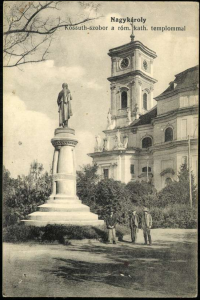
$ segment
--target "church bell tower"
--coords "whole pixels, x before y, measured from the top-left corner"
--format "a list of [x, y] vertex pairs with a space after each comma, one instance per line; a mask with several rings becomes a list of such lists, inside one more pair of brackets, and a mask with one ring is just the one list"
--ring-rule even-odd
[[[88, 154], [98, 166], [98, 174], [103, 178], [110, 178], [127, 183], [132, 180], [140, 180], [141, 171], [146, 169], [147, 154], [146, 147], [141, 156], [140, 154], [142, 147], [142, 142], [144, 136], [149, 138], [149, 134], [147, 129], [138, 133], [133, 126], [140, 123], [140, 116], [149, 112], [155, 105], [153, 97], [153, 85], [158, 81], [153, 78], [153, 62], [156, 57], [156, 53], [145, 46], [139, 41], [134, 40], [133, 30], [130, 42], [115, 48], [110, 49], [108, 54], [111, 58], [111, 75], [108, 79], [110, 83], [111, 93], [111, 103], [109, 111], [107, 115], [107, 125], [104, 131], [105, 137], [101, 141], [101, 136], [97, 134], [94, 153]], [[152, 126], [149, 131], [152, 132]]]
[[131, 37], [131, 42], [127, 44], [111, 49], [110, 49], [108, 54], [111, 58], [111, 77], [108, 78], [111, 84], [110, 86], [111, 90], [111, 107], [110, 112], [117, 128], [127, 126], [127, 114], [129, 117], [129, 122], [139, 118], [140, 115], [144, 114], [152, 108], [155, 104], [153, 98], [153, 85], [158, 81], [153, 78], [153, 64], [154, 60], [157, 56], [155, 52], [145, 46], [139, 41], [134, 41], [133, 31]]

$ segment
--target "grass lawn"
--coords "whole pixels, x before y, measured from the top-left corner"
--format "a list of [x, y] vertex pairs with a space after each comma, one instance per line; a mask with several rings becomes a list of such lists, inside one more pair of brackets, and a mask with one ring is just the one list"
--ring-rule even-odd
[[142, 231], [139, 232], [137, 244], [133, 245], [130, 241], [130, 235], [125, 236], [123, 242], [119, 242], [115, 245], [106, 244], [95, 241], [84, 240], [80, 241], [71, 241], [71, 245], [67, 246], [56, 244], [46, 244], [26, 243], [20, 244], [4, 243], [3, 248], [3, 292], [6, 297], [124, 297], [194, 297], [197, 293], [197, 235], [196, 230], [172, 229], [153, 229], [152, 234], [153, 246], [147, 246], [143, 245]]

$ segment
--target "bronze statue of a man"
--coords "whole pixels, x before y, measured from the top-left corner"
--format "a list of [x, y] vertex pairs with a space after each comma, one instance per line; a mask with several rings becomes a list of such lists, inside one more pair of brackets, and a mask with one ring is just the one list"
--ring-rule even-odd
[[68, 88], [68, 84], [67, 83], [63, 83], [62, 86], [63, 89], [61, 91], [58, 96], [57, 103], [59, 107], [59, 111], [58, 109], [59, 115], [59, 126], [68, 127], [68, 121], [70, 117], [71, 116], [72, 116], [71, 102], [72, 98], [70, 91]]

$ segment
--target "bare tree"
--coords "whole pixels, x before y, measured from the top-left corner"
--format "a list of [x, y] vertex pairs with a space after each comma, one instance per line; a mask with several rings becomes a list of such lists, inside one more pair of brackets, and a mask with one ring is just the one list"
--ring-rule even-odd
[[[32, 63], [37, 63], [46, 60], [54, 36], [57, 31], [62, 28], [65, 29], [70, 26], [76, 26], [98, 18], [98, 11], [99, 5], [98, 3], [81, 1], [75, 4], [80, 6], [80, 13], [73, 16], [68, 15], [66, 9], [67, 9], [67, 5], [72, 5], [73, 2], [57, 1], [19, 1], [6, 1], [4, 4], [4, 47], [3, 51], [4, 55], [4, 67], [15, 67], [23, 64]], [[64, 19], [59, 14], [66, 10]]]

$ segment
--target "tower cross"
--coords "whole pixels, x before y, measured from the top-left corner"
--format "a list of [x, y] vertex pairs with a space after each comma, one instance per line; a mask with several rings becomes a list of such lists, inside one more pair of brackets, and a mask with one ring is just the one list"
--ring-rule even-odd
[[132, 28], [132, 33], [130, 37], [131, 37], [131, 42], [134, 42], [134, 38], [135, 38], [134, 34], [134, 30], [133, 29], [134, 23], [133, 22], [131, 23], [130, 24]]

